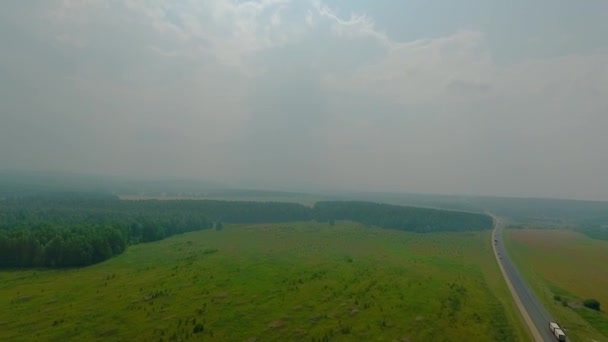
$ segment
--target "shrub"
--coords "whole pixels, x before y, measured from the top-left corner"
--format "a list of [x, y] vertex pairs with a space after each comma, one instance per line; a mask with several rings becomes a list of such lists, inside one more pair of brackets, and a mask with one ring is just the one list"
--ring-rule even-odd
[[202, 324], [198, 323], [194, 326], [193, 331], [194, 334], [199, 333], [204, 331], [204, 326]]
[[600, 303], [598, 300], [594, 299], [585, 299], [583, 303], [584, 306], [597, 311], [600, 311]]

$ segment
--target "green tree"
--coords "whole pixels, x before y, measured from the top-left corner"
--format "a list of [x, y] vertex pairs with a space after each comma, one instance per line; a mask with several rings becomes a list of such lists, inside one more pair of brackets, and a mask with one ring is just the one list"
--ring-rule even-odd
[[63, 256], [64, 242], [62, 236], [55, 236], [45, 247], [45, 264], [52, 267], [61, 266], [63, 261]]
[[600, 311], [600, 303], [598, 300], [594, 299], [587, 299], [583, 301], [583, 304], [584, 306], [597, 311]]

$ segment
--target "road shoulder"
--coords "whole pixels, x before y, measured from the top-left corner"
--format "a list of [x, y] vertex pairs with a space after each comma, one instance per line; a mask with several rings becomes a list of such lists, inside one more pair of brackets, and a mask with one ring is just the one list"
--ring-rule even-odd
[[523, 305], [508, 276], [507, 275], [499, 256], [494, 241], [497, 239], [495, 238], [499, 224], [499, 220], [495, 218], [494, 219], [495, 222], [493, 231], [491, 237], [491, 242], [494, 254], [495, 257], [504, 279], [508, 287], [514, 301], [523, 318], [531, 333], [535, 341], [540, 342], [544, 341], [541, 336], [540, 333], [530, 317], [527, 311]]

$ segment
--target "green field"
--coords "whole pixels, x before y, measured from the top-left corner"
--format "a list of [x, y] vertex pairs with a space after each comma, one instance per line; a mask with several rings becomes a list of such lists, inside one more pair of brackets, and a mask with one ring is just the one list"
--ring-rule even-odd
[[[595, 240], [574, 231], [546, 229], [513, 229], [507, 231], [507, 246], [514, 261], [532, 286], [545, 306], [560, 323], [566, 327], [568, 336], [575, 341], [608, 341], [608, 316], [605, 311], [608, 304], [608, 241]], [[594, 297], [601, 302], [603, 312], [597, 312], [582, 306], [582, 300]], [[555, 296], [559, 296], [557, 301]]]
[[226, 225], [222, 231], [209, 230], [181, 235], [158, 242], [132, 246], [124, 254], [99, 264], [80, 269], [9, 271], [0, 271], [0, 340], [124, 340], [169, 341], [176, 340], [261, 341], [313, 341], [317, 340], [392, 341], [521, 341], [530, 340], [515, 309], [491, 251], [490, 232], [420, 234], [372, 228], [349, 222], [337, 222], [335, 226], [313, 223], [298, 223], [249, 226]]

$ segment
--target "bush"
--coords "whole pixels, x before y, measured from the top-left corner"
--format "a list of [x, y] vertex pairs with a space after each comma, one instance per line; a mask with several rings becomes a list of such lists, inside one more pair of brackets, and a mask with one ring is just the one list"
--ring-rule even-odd
[[345, 334], [350, 334], [351, 330], [351, 327], [349, 326], [342, 326], [340, 329], [341, 333], [347, 335]]
[[600, 303], [598, 300], [594, 299], [585, 299], [583, 303], [584, 306], [597, 311], [600, 311]]
[[554, 295], [554, 297], [553, 297], [555, 301], [561, 301], [561, 297], [558, 295]]
[[202, 324], [198, 323], [194, 326], [193, 331], [193, 333], [198, 334], [196, 333], [204, 332], [204, 326]]

